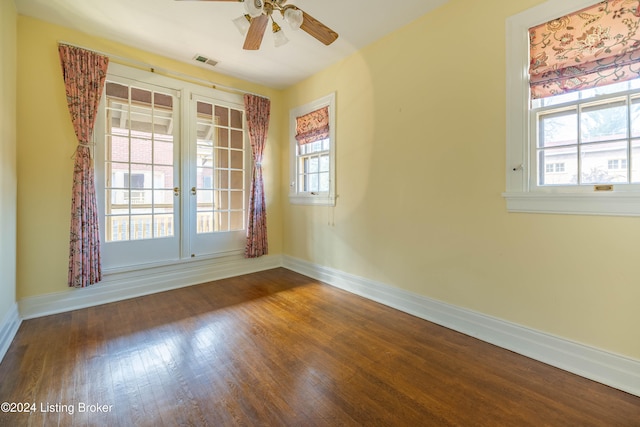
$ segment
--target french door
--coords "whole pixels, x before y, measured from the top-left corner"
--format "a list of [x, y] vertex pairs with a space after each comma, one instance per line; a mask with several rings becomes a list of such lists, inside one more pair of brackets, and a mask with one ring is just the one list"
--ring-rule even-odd
[[192, 122], [190, 136], [189, 162], [192, 166], [190, 176], [190, 246], [193, 256], [209, 254], [218, 254], [243, 250], [245, 242], [247, 193], [248, 178], [247, 173], [248, 152], [246, 145], [245, 124], [243, 106], [233, 102], [234, 96], [225, 94], [226, 100], [219, 95], [215, 99], [206, 96], [193, 94], [191, 100], [190, 117], [195, 118]]
[[138, 265], [163, 263], [201, 256], [217, 256], [242, 252], [245, 243], [249, 177], [247, 173], [250, 152], [247, 148], [244, 111], [242, 97], [131, 69], [116, 65], [110, 67], [95, 129], [96, 188], [100, 218], [103, 267], [108, 268], [125, 268]]
[[99, 202], [103, 202], [101, 225], [103, 259], [112, 267], [174, 260], [180, 257], [180, 146], [180, 129], [179, 100], [177, 91], [120, 77], [109, 76], [104, 91], [103, 129], [104, 145], [96, 148], [96, 160], [103, 168], [103, 173], [96, 173], [96, 184]]

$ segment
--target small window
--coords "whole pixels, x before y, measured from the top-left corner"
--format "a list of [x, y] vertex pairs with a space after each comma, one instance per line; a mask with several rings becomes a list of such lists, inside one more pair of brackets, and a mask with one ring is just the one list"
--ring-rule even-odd
[[607, 168], [610, 170], [626, 170], [627, 168], [627, 159], [610, 159], [607, 164]]
[[335, 205], [335, 94], [332, 94], [290, 111], [290, 145], [291, 159], [290, 202], [296, 204]]

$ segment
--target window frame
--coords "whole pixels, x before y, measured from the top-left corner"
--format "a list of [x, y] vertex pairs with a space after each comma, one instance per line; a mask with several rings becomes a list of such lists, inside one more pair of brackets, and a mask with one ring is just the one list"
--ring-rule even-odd
[[614, 187], [614, 191], [596, 191], [594, 185], [535, 188], [531, 184], [531, 177], [535, 179], [536, 169], [531, 154], [531, 147], [536, 144], [531, 139], [530, 97], [528, 79], [529, 55], [529, 43], [528, 32], [530, 28], [595, 4], [596, 0], [550, 0], [506, 19], [506, 191], [502, 194], [506, 201], [507, 211], [512, 212], [601, 215], [640, 216], [640, 191], [630, 188], [622, 189]]
[[[289, 200], [291, 204], [304, 205], [314, 205], [335, 206], [336, 200], [336, 170], [335, 165], [336, 143], [336, 93], [334, 92], [308, 103], [290, 110], [289, 120], [290, 130], [289, 134], [290, 144], [290, 183]], [[329, 192], [309, 192], [301, 191], [298, 178], [299, 174], [299, 164], [298, 143], [295, 138], [296, 132], [296, 118], [327, 106], [329, 107], [329, 147], [328, 151], [329, 155]], [[308, 156], [308, 153], [302, 156]], [[314, 155], [318, 153], [310, 153]]]

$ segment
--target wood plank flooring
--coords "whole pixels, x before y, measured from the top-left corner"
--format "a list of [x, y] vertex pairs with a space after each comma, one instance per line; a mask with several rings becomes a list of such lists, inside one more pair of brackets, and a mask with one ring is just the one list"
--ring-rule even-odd
[[640, 426], [640, 402], [639, 398], [543, 364], [345, 292], [284, 269], [277, 269], [91, 308], [24, 321], [0, 368], [0, 402], [36, 404], [33, 412], [0, 413], [0, 426], [419, 426]]

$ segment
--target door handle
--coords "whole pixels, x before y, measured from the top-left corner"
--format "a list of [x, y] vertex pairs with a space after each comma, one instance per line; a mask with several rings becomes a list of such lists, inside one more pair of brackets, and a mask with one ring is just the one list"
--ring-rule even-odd
[[178, 196], [180, 195], [180, 191], [179, 187], [174, 187], [173, 192], [174, 192], [174, 196]]
[[196, 195], [197, 191], [196, 192], [196, 188], [195, 186], [191, 188], [191, 193], [192, 195]]

